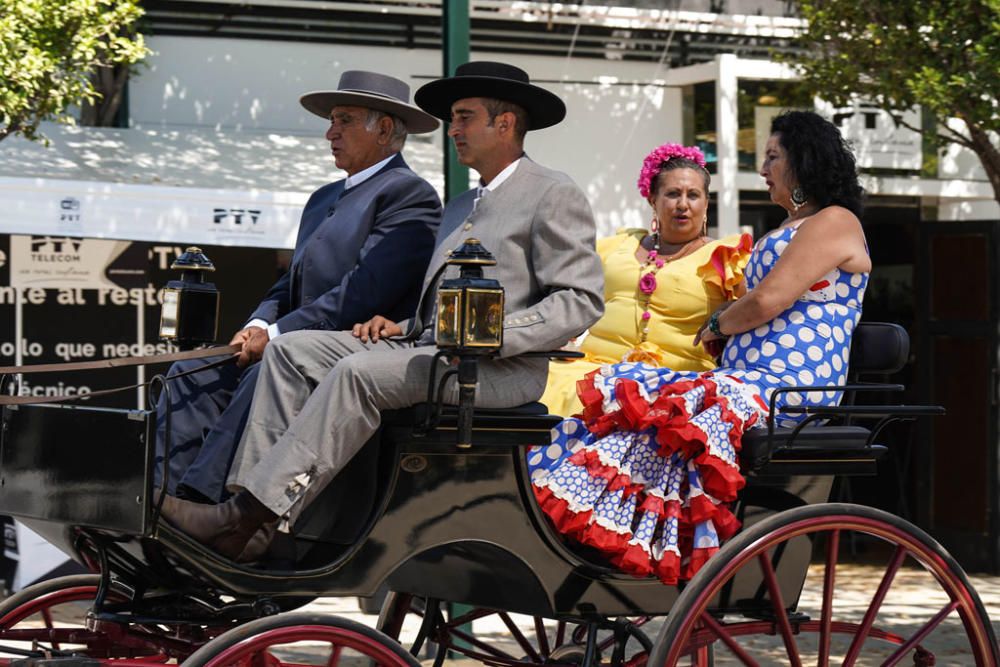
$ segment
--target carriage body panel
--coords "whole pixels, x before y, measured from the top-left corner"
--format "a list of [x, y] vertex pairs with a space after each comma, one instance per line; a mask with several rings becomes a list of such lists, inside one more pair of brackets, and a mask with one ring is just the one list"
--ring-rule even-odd
[[[614, 631], [611, 665], [658, 663], [666, 653], [690, 655], [695, 664], [710, 664], [713, 646], [732, 646], [741, 635], [782, 635], [790, 660], [799, 654], [793, 634], [818, 634], [820, 656], [828, 656], [831, 631], [854, 635], [857, 651], [868, 634], [929, 665], [934, 656], [922, 646], [923, 630], [909, 637], [833, 618], [834, 583], [841, 532], [859, 532], [892, 545], [895, 553], [875, 600], [907, 556], [932, 574], [952, 600], [935, 618], [957, 610], [977, 666], [1000, 665], [1000, 653], [986, 611], [958, 565], [933, 539], [895, 516], [859, 506], [828, 504], [835, 475], [873, 475], [885, 449], [874, 442], [884, 424], [942, 411], [932, 406], [848, 406], [842, 425], [750, 431], [742, 437], [741, 468], [748, 481], [733, 509], [744, 527], [688, 584], [677, 587], [616, 572], [594, 554], [562, 540], [534, 502], [524, 448], [548, 443], [559, 418], [535, 408], [495, 411], [475, 410], [470, 448], [456, 446], [457, 414], [446, 409], [428, 430], [422, 407], [383, 414], [383, 427], [295, 523], [295, 552], [288, 562], [241, 565], [225, 559], [158, 519], [152, 486], [155, 446], [153, 416], [150, 412], [30, 405], [4, 407], [0, 420], [0, 512], [13, 515], [101, 576], [82, 583], [73, 576], [37, 591], [44, 599], [12, 599], [6, 616], [0, 616], [0, 639], [47, 641], [56, 635], [48, 629], [19, 629], [21, 614], [65, 600], [94, 599], [86, 624], [86, 654], [111, 667], [127, 667], [134, 656], [172, 657], [186, 665], [225, 664], [236, 642], [263, 657], [271, 640], [288, 634], [338, 643], [340, 635], [358, 638], [357, 628], [307, 615], [278, 614], [320, 596], [372, 596], [385, 583], [392, 590], [379, 627], [396, 638], [412, 595], [425, 599], [422, 635], [442, 649], [507, 667], [599, 660], [598, 629]], [[533, 657], [486, 655], [453, 640], [468, 641], [459, 626], [467, 620], [440, 618], [440, 601], [469, 604], [499, 613], [518, 612], [558, 620], [557, 645], [569, 623], [586, 632], [586, 639], [543, 648]], [[895, 325], [860, 325], [851, 366], [886, 374], [905, 362], [906, 333]], [[823, 608], [816, 621], [798, 611], [799, 599], [820, 544], [824, 545]], [[417, 663], [386, 635], [368, 630], [368, 654], [383, 656], [389, 645], [405, 665]], [[656, 646], [629, 617], [668, 616]], [[902, 386], [859, 384], [844, 391], [899, 391]], [[625, 661], [628, 638], [640, 638], [641, 651]], [[854, 416], [881, 420], [869, 429], [851, 422]], [[831, 414], [826, 408], [809, 415], [807, 421], [825, 421]], [[65, 638], [85, 637], [79, 629], [60, 631]]]
[[[557, 418], [546, 415], [499, 416], [485, 412], [476, 419], [472, 449], [456, 448], [453, 425], [447, 418], [430, 435], [414, 435], [411, 410], [395, 415], [344, 474], [347, 490], [320, 499], [303, 518], [299, 538], [299, 561], [294, 569], [264, 570], [227, 561], [162, 522], [154, 522], [154, 497], [151, 492], [154, 416], [143, 412], [47, 406], [23, 406], [3, 412], [8, 427], [0, 447], [4, 492], [0, 494], [0, 512], [14, 515], [75, 558], [94, 567], [103, 548], [117, 577], [142, 579], [147, 586], [209, 587], [236, 596], [261, 597], [372, 596], [385, 581], [392, 588], [421, 596], [550, 617], [585, 617], [668, 613], [678, 592], [654, 579], [638, 579], [598, 564], [600, 560], [567, 546], [549, 526], [532, 497], [523, 449], [529, 445], [546, 444]], [[750, 481], [736, 510], [747, 527], [784, 509], [826, 501], [832, 481], [831, 475], [785, 475], [762, 468]], [[778, 568], [785, 600], [795, 603], [812, 553], [805, 539], [799, 548], [789, 549]], [[739, 579], [720, 607], [767, 603], [758, 578]], [[331, 516], [343, 514], [338, 524], [331, 526]]]

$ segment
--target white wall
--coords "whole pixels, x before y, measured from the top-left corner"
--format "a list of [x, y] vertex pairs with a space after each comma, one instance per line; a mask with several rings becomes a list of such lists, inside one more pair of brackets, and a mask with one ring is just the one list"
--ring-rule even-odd
[[[148, 41], [155, 54], [148, 61], [148, 67], [130, 83], [130, 111], [132, 124], [140, 129], [193, 127], [261, 133], [314, 135], [321, 143], [326, 123], [301, 109], [297, 101], [301, 94], [310, 90], [335, 88], [340, 72], [350, 68], [385, 72], [409, 82], [413, 90], [440, 73], [440, 54], [436, 51], [209, 38], [151, 37]], [[595, 211], [602, 236], [622, 226], [646, 224], [648, 205], [641, 200], [634, 185], [643, 159], [650, 149], [666, 141], [681, 140], [680, 91], [660, 85], [666, 72], [654, 64], [555, 57], [476, 53], [471, 58], [501, 60], [520, 66], [567, 102], [568, 116], [561, 125], [529, 135], [525, 148], [532, 157], [545, 165], [568, 172], [585, 190]], [[423, 164], [417, 170], [440, 170], [439, 164]], [[331, 162], [331, 179], [338, 176]], [[442, 131], [433, 140], [440, 146]]]
[[938, 209], [939, 221], [986, 220], [1000, 220], [1000, 204], [994, 201], [974, 200], [959, 200], [941, 204]]

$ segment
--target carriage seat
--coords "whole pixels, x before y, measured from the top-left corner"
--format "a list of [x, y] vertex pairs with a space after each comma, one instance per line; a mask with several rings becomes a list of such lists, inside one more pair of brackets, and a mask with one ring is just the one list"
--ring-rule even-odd
[[[741, 467], [748, 475], [803, 474], [817, 472], [846, 475], [875, 475], [878, 459], [886, 453], [886, 448], [873, 442], [881, 428], [890, 422], [936, 412], [924, 406], [856, 405], [857, 394], [902, 391], [902, 385], [861, 383], [862, 376], [888, 375], [901, 370], [909, 358], [909, 338], [905, 329], [893, 323], [861, 322], [853, 334], [847, 384], [840, 406], [818, 408], [790, 406], [775, 411], [775, 400], [765, 428], [756, 428], [745, 433], [742, 439]], [[787, 414], [805, 414], [811, 423], [799, 428], [785, 428], [776, 426], [777, 411]], [[863, 426], [853, 422], [868, 419], [880, 420], [873, 426]], [[785, 387], [778, 392], [791, 393], [802, 391], [805, 387]]]
[[[473, 423], [473, 446], [477, 449], [548, 444], [551, 430], [563, 418], [549, 414], [546, 406], [538, 401], [509, 408], [499, 409], [475, 408]], [[415, 434], [423, 445], [450, 450], [456, 444], [457, 407], [444, 404], [432, 430], [427, 430], [425, 424], [429, 409], [429, 403], [420, 403], [408, 408], [382, 412], [382, 427], [405, 437]]]

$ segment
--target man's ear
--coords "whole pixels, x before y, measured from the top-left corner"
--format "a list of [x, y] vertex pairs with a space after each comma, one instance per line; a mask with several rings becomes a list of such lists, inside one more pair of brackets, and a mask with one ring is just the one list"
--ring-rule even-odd
[[511, 112], [504, 112], [497, 117], [496, 124], [499, 130], [504, 132], [511, 131], [514, 129], [516, 122], [516, 116]]
[[388, 145], [390, 142], [394, 127], [394, 122], [389, 116], [384, 116], [379, 119], [377, 140], [380, 145]]

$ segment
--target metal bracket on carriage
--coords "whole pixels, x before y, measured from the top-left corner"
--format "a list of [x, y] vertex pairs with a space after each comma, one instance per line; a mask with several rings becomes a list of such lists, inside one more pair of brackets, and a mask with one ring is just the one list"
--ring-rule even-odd
[[[225, 357], [214, 364], [195, 369], [199, 371], [232, 361], [241, 349], [241, 345], [225, 345], [156, 355], [124, 357], [89, 361], [0, 367], [0, 392], [3, 387], [5, 378], [17, 375], [60, 372], [73, 372], [85, 370], [97, 370], [168, 363], [179, 361], [215, 357]], [[0, 406], [7, 405], [37, 404], [67, 402], [134, 389], [147, 383], [142, 383], [95, 391], [89, 393], [70, 396], [36, 397], [0, 394]], [[175, 375], [164, 378], [168, 380], [180, 375]]]
[[[450, 350], [440, 350], [433, 359], [429, 376], [426, 405], [426, 412], [422, 419], [414, 428], [413, 433], [414, 437], [425, 437], [436, 428], [440, 421], [444, 403], [444, 391], [447, 380], [457, 374], [460, 389], [458, 409], [458, 446], [464, 448], [471, 447], [471, 434], [474, 411], [475, 383], [478, 372], [478, 359], [489, 358], [493, 355], [473, 354], [456, 354]], [[528, 358], [537, 357], [565, 360], [583, 358], [584, 354], [578, 351], [562, 350], [527, 352], [518, 356]], [[444, 358], [448, 361], [449, 368], [437, 379], [437, 361]]]
[[791, 386], [778, 388], [773, 391], [769, 403], [769, 411], [766, 421], [768, 432], [767, 436], [769, 448], [773, 448], [776, 424], [776, 417], [779, 413], [790, 414], [803, 414], [807, 416], [795, 426], [786, 440], [784, 446], [792, 449], [797, 437], [804, 428], [820, 420], [837, 417], [843, 418], [847, 424], [854, 418], [865, 419], [879, 419], [871, 428], [865, 447], [871, 447], [884, 428], [892, 423], [910, 421], [922, 416], [940, 416], [946, 413], [945, 407], [936, 405], [839, 405], [831, 406], [787, 405], [780, 408], [776, 404], [779, 396], [786, 393], [804, 394], [837, 391], [853, 394], [860, 392], [903, 392], [905, 388], [903, 384], [856, 382], [844, 385], [835, 385]]

